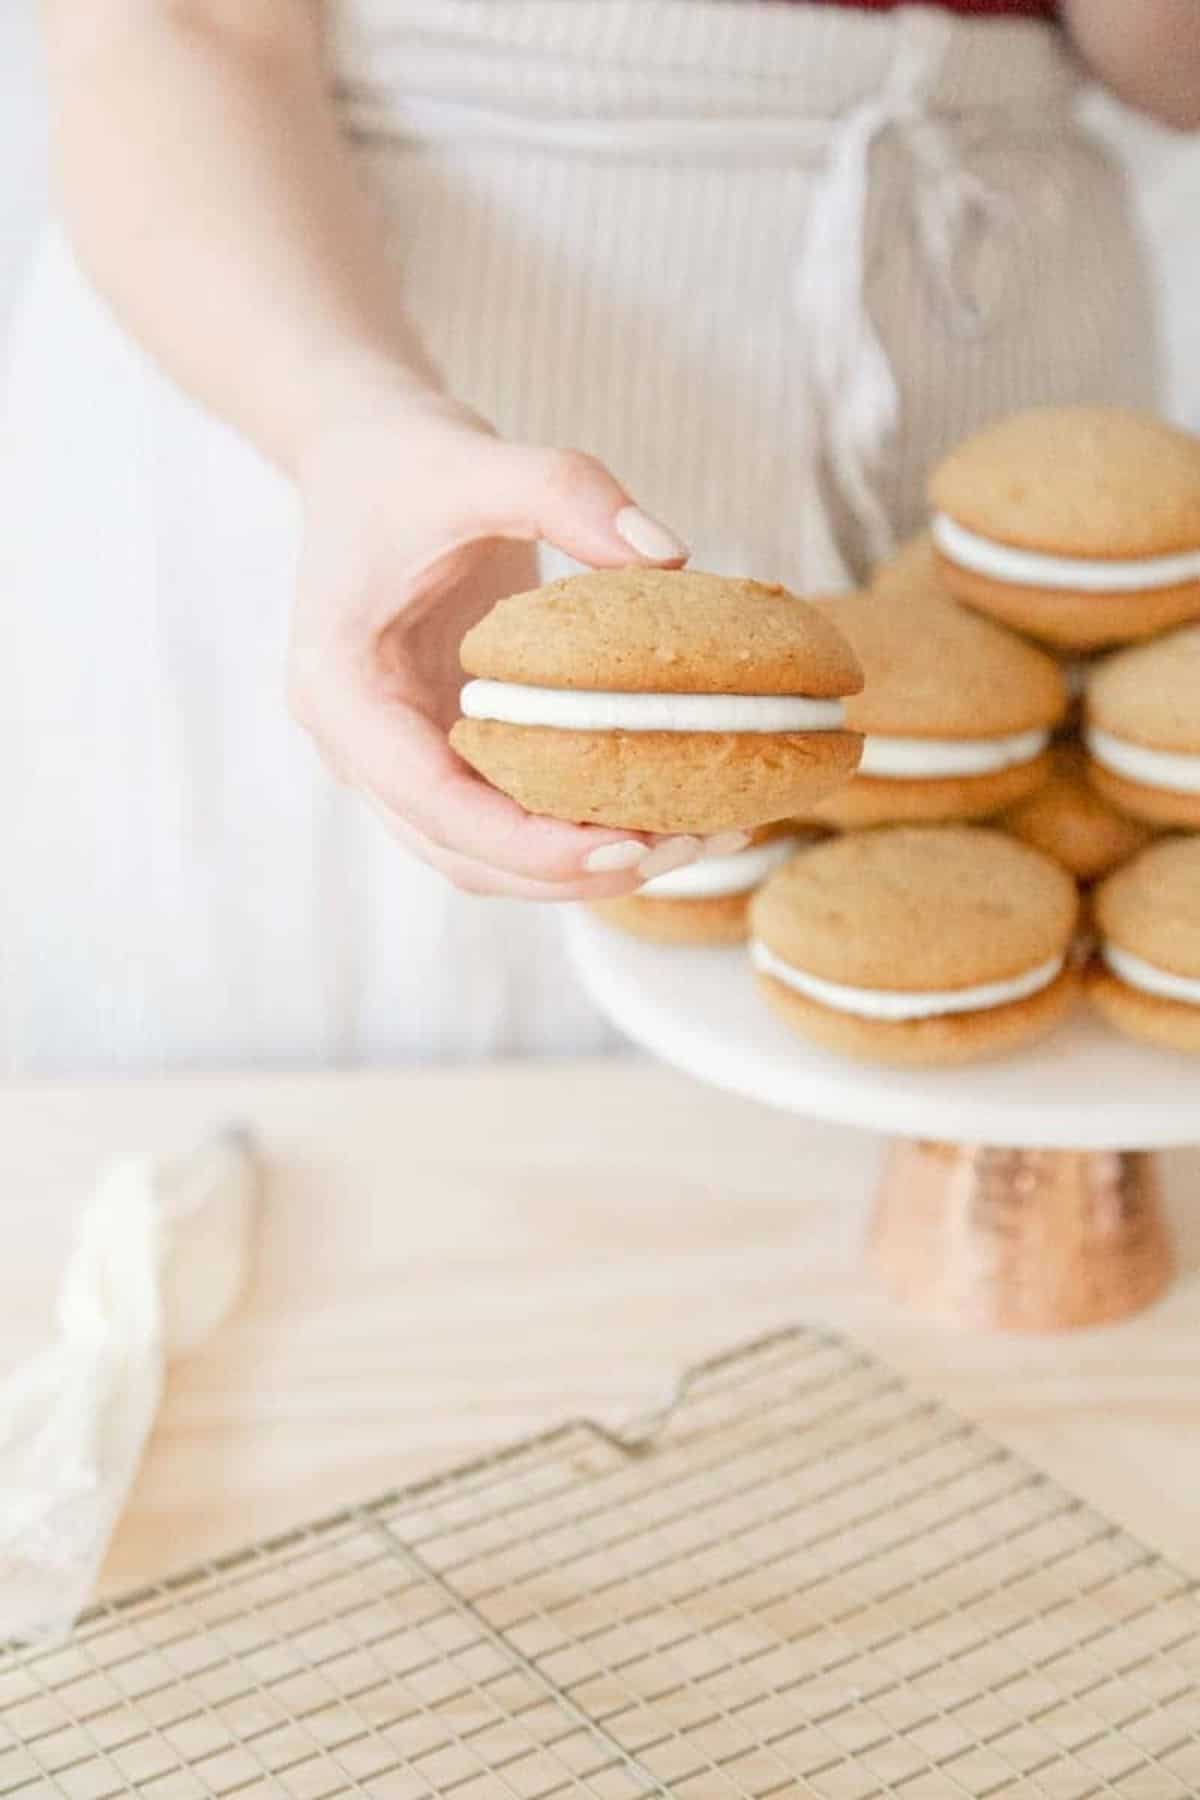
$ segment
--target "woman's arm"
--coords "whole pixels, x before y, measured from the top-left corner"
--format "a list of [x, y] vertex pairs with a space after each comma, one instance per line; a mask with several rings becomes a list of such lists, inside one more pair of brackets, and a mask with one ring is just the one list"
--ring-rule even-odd
[[1200, 129], [1200, 0], [1063, 0], [1066, 22], [1078, 49], [1096, 77], [1122, 100], [1165, 124], [1181, 131]]
[[432, 385], [432, 372], [398, 319], [369, 214], [326, 96], [318, 0], [46, 0], [58, 188], [77, 253], [123, 320], [173, 375], [291, 472], [296, 470], [329, 409], [340, 409], [358, 381], [374, 382], [381, 372], [418, 390]]
[[[456, 645], [464, 629], [506, 589], [529, 580], [529, 555], [515, 544], [543, 537], [593, 565], [682, 561], [682, 546], [637, 510], [607, 470], [579, 453], [505, 444], [445, 394], [397, 306], [372, 214], [334, 117], [317, 0], [45, 0], [58, 182], [69, 229], [81, 261], [126, 325], [179, 382], [244, 433], [299, 484], [307, 539], [290, 672], [291, 704], [341, 776], [364, 791], [403, 840], [466, 888], [560, 899], [630, 890], [644, 845], [635, 838], [615, 852], [616, 834], [531, 818], [474, 776], [449, 750], [443, 730], [457, 708]], [[624, 861], [622, 875], [587, 874], [598, 851], [602, 868]]]

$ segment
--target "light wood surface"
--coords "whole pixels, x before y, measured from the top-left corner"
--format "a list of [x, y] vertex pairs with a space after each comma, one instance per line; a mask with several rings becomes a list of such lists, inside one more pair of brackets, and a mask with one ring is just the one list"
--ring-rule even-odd
[[1044, 1339], [960, 1334], [899, 1312], [872, 1291], [859, 1252], [882, 1144], [849, 1130], [818, 1127], [708, 1090], [653, 1065], [618, 1061], [396, 1074], [206, 1078], [0, 1089], [0, 1159], [9, 1236], [0, 1271], [0, 1355], [5, 1363], [43, 1339], [74, 1213], [106, 1158], [129, 1149], [179, 1149], [230, 1118], [251, 1123], [262, 1143], [267, 1173], [256, 1277], [240, 1312], [205, 1351], [174, 1367], [158, 1431], [105, 1573], [108, 1592], [469, 1457], [474, 1452], [581, 1413], [616, 1421], [660, 1399], [674, 1370], [703, 1354], [802, 1318], [827, 1323], [851, 1335], [1200, 1574], [1200, 1153], [1163, 1158], [1182, 1274], [1158, 1307], [1121, 1325]]

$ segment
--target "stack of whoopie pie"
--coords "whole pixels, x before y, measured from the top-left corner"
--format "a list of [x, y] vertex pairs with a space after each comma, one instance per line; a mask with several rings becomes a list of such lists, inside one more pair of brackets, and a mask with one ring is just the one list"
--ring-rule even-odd
[[1118, 1028], [1176, 1049], [1200, 1049], [1200, 839], [1160, 838], [1164, 828], [1200, 831], [1200, 441], [1155, 419], [1114, 409], [1053, 408], [1010, 416], [957, 448], [932, 475], [930, 528], [874, 573], [869, 591], [814, 603], [844, 634], [864, 669], [864, 688], [845, 702], [846, 723], [863, 734], [863, 752], [852, 780], [817, 803], [813, 815], [844, 834], [773, 874], [751, 906], [751, 955], [766, 999], [798, 1031], [849, 1056], [902, 1063], [952, 1063], [1012, 1049], [1053, 1028], [1078, 994], [1077, 963], [1091, 959], [1085, 990]]
[[[1039, 791], [1014, 805], [999, 821], [1013, 834], [1059, 861], [1079, 881], [1094, 950], [1086, 990], [1106, 1019], [1128, 1033], [1182, 1049], [1200, 1049], [1200, 996], [1187, 947], [1200, 933], [1200, 845], [1187, 835], [1200, 830], [1200, 439], [1153, 417], [1116, 408], [1041, 408], [1004, 419], [954, 451], [933, 475], [931, 537], [941, 579], [958, 600], [1010, 625], [1063, 655], [1068, 682], [1079, 697], [1078, 715], [1056, 749], [1053, 776]], [[1162, 969], [1136, 957], [1138, 931], [1169, 947]]]
[[[463, 643], [469, 682], [453, 741], [465, 760], [532, 811], [644, 832], [694, 834], [709, 853], [593, 908], [611, 926], [663, 946], [749, 944], [749, 959], [767, 1003], [789, 1026], [829, 1050], [861, 1060], [934, 1066], [1010, 1052], [1054, 1029], [1082, 991], [1117, 1029], [1173, 1049], [1200, 1052], [1200, 440], [1149, 416], [1111, 408], [1063, 407], [1013, 414], [957, 447], [932, 474], [930, 528], [875, 573], [864, 591], [802, 600], [777, 587], [691, 571], [625, 570], [583, 574], [501, 603]], [[1080, 956], [1081, 901], [1089, 932]]]

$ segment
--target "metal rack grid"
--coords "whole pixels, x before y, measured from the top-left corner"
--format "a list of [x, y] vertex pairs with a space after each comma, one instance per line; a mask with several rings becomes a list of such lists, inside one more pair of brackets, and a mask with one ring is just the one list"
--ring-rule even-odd
[[943, 1800], [1005, 1796], [1163, 1800], [1200, 1793], [1200, 1612], [1195, 1583], [1039, 1473], [839, 1339], [797, 1329], [694, 1369], [665, 1413], [628, 1437], [576, 1422], [458, 1471], [251, 1548], [93, 1611], [66, 1644], [0, 1656], [0, 1796], [196, 1800], [235, 1795], [310, 1800], [365, 1794], [381, 1800], [625, 1800], [625, 1796]]

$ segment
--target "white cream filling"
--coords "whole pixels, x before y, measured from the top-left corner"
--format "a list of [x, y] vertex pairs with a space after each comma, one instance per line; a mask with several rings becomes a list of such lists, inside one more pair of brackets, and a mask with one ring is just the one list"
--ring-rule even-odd
[[1164, 751], [1132, 743], [1095, 726], [1089, 726], [1085, 732], [1086, 747], [1095, 761], [1115, 773], [1134, 782], [1179, 793], [1200, 794], [1200, 754]]
[[934, 542], [950, 560], [968, 569], [1012, 584], [1093, 593], [1130, 593], [1161, 588], [1200, 578], [1200, 549], [1151, 558], [1107, 559], [1060, 556], [1018, 548], [977, 535], [943, 513], [937, 513], [931, 522]]
[[884, 778], [930, 778], [983, 775], [1030, 762], [1046, 748], [1051, 734], [1045, 730], [1034, 730], [1006, 736], [968, 740], [866, 735], [858, 774]]
[[556, 689], [487, 680], [472, 680], [462, 690], [460, 705], [464, 717], [516, 725], [585, 730], [696, 732], [800, 732], [843, 730], [844, 710], [841, 700], [791, 696], [649, 693]]
[[804, 996], [834, 1010], [866, 1018], [896, 1022], [983, 1011], [1029, 997], [1052, 984], [1064, 967], [1065, 956], [1057, 957], [1021, 975], [1007, 979], [949, 991], [911, 992], [867, 989], [839, 984], [810, 974], [775, 956], [766, 945], [756, 939], [751, 945], [751, 956], [754, 966]]
[[787, 836], [752, 845], [742, 851], [726, 856], [705, 858], [652, 879], [639, 890], [639, 897], [669, 900], [684, 900], [728, 897], [753, 891], [778, 867], [790, 859], [803, 839], [799, 836]]
[[1101, 956], [1108, 967], [1117, 977], [1128, 985], [1152, 995], [1200, 1007], [1200, 978], [1178, 976], [1146, 961], [1132, 953], [1106, 942], [1101, 945]]

